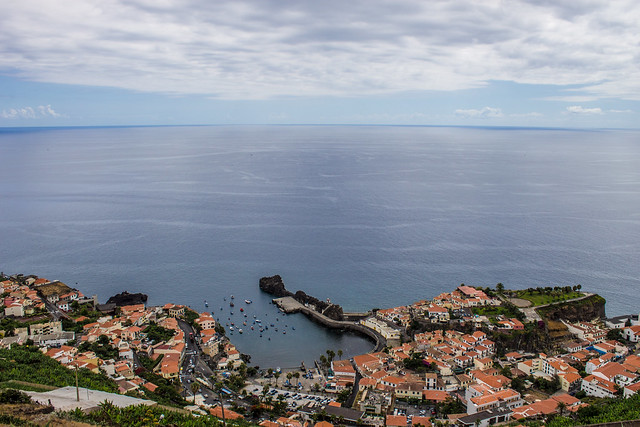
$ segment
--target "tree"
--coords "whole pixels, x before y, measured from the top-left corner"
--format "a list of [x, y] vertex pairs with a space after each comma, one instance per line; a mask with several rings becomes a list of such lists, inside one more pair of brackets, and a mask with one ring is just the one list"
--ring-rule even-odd
[[194, 381], [195, 382], [192, 382], [190, 386], [191, 390], [193, 393], [193, 401], [195, 405], [195, 398], [197, 393], [200, 389], [200, 385], [199, 383]]
[[338, 359], [340, 359], [341, 358], [343, 354], [343, 350], [342, 349], [338, 349], [337, 352]]
[[614, 340], [619, 341], [623, 338], [621, 329], [617, 329], [613, 328], [615, 329], [611, 329], [607, 332], [606, 336], [608, 340]]
[[557, 404], [556, 409], [557, 409], [560, 416], [563, 416], [564, 411], [567, 407], [566, 403], [559, 401]]
[[327, 360], [327, 358], [323, 355], [321, 355], [319, 359], [320, 359], [320, 363], [322, 366], [326, 366], [328, 365]]
[[333, 350], [328, 349], [326, 352], [328, 356], [328, 361], [331, 362], [334, 358], [336, 354]]
[[275, 385], [277, 388], [278, 384], [278, 380], [281, 375], [281, 372], [277, 371], [274, 373], [275, 381]]
[[498, 283], [496, 286], [496, 291], [501, 294], [504, 292], [504, 285], [502, 283]]

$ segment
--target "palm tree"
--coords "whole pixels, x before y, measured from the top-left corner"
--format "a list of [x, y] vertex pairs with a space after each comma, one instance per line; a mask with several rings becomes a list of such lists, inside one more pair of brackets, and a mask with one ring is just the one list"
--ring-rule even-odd
[[566, 403], [560, 401], [560, 402], [557, 403], [556, 409], [557, 409], [560, 416], [563, 416], [564, 411], [567, 407]]
[[340, 359], [341, 358], [343, 354], [343, 350], [342, 349], [338, 349], [337, 351], [338, 359]]
[[275, 384], [276, 388], [278, 384], [278, 379], [281, 375], [281, 372], [277, 371], [274, 374], [275, 380]]
[[200, 389], [200, 384], [196, 382], [192, 382], [190, 386], [191, 390], [193, 393], [193, 401], [195, 405], [195, 400], [196, 394]]

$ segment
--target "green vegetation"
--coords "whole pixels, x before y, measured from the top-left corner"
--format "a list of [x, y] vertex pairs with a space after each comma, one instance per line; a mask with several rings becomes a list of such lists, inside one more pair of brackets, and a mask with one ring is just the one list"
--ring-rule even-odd
[[409, 369], [417, 373], [435, 372], [435, 367], [430, 366], [430, 364], [425, 362], [423, 353], [416, 352], [411, 354], [411, 357], [403, 360], [403, 364], [405, 368]]
[[95, 322], [98, 318], [102, 316], [100, 312], [93, 310], [87, 305], [79, 305], [77, 301], [73, 301], [71, 305], [73, 310], [74, 310], [71, 314], [72, 317], [77, 318], [84, 316], [88, 318], [78, 322], [71, 320], [65, 318], [61, 319], [63, 328], [66, 331], [73, 331], [77, 333], [82, 333], [84, 325]]
[[202, 328], [199, 324], [194, 321], [201, 316], [198, 312], [197, 312], [188, 308], [186, 308], [184, 316], [184, 320], [193, 328], [197, 331], [200, 332]]
[[145, 388], [140, 389], [143, 394], [138, 393], [138, 396], [150, 399], [165, 405], [181, 407], [187, 405], [187, 401], [180, 395], [174, 383], [170, 380], [166, 379], [161, 376], [149, 371], [140, 372], [139, 376], [143, 378], [157, 386], [156, 390], [153, 393]]
[[26, 391], [45, 392], [55, 389], [57, 387], [50, 386], [46, 386], [39, 384], [25, 382], [21, 381], [11, 380], [9, 381], [0, 382], [0, 389], [13, 389]]
[[525, 319], [525, 315], [513, 304], [505, 301], [501, 305], [497, 306], [490, 305], [484, 306], [477, 306], [471, 308], [473, 314], [475, 314], [483, 316], [487, 316], [492, 322], [492, 323], [496, 323], [498, 316], [503, 316], [509, 318], [515, 318], [521, 321]]
[[515, 291], [515, 297], [530, 301], [534, 307], [536, 306], [564, 301], [577, 298], [584, 296], [584, 294], [578, 291], [581, 287], [579, 284], [573, 287], [569, 286], [561, 287], [558, 286], [554, 287], [545, 287], [529, 288], [525, 290]]
[[155, 360], [143, 354], [138, 353], [138, 355], [141, 365], [146, 369], [150, 371], [153, 371], [155, 367], [159, 364], [164, 357], [164, 354], [160, 354], [160, 356], [155, 359]]
[[444, 402], [436, 404], [437, 411], [440, 416], [451, 414], [457, 414], [466, 412], [466, 406], [458, 399], [449, 397]]
[[6, 414], [0, 414], [0, 424], [2, 425], [17, 426], [38, 426], [38, 424], [32, 423], [12, 415]]
[[[635, 420], [640, 419], [640, 395], [636, 394], [628, 399], [598, 399], [597, 403], [581, 408], [574, 414], [568, 416], [556, 417], [544, 424], [553, 427], [559, 427], [596, 424], [629, 420]], [[528, 425], [544, 425], [539, 422], [537, 423], [525, 423]]]
[[[222, 425], [222, 421], [210, 415], [198, 416], [172, 411], [158, 407], [150, 407], [141, 405], [137, 406], [131, 406], [124, 408], [119, 408], [108, 402], [103, 402], [97, 410], [90, 413], [86, 414], [79, 410], [70, 411], [61, 414], [61, 416], [68, 420], [91, 423], [109, 426], [141, 426], [170, 425], [187, 427], [206, 426], [217, 426]], [[227, 426], [249, 426], [251, 424], [243, 420], [226, 420]]]
[[148, 339], [154, 343], [165, 342], [169, 340], [174, 336], [175, 332], [174, 330], [165, 328], [160, 326], [153, 322], [151, 322], [149, 326], [142, 331], [146, 334]]
[[542, 329], [538, 329], [536, 325], [531, 323], [527, 323], [524, 330], [512, 331], [508, 333], [500, 332], [495, 332], [491, 334], [491, 338], [496, 344], [496, 355], [501, 358], [507, 353], [511, 351], [519, 351], [534, 352], [547, 351], [552, 345], [551, 337]]
[[[11, 349], [0, 349], [0, 381], [7, 381], [14, 380], [25, 381], [58, 387], [62, 387], [75, 385], [75, 372], [62, 365], [55, 360], [43, 354], [35, 347], [14, 345]], [[101, 374], [97, 374], [83, 368], [78, 370], [78, 380], [80, 387], [111, 392], [116, 392], [118, 388], [114, 381]]]
[[13, 318], [5, 317], [0, 320], [0, 330], [5, 331], [6, 336], [15, 336], [15, 329], [18, 328], [49, 321], [48, 317], [43, 318], [42, 314], [39, 314], [31, 320], [19, 321]]
[[118, 359], [119, 353], [117, 349], [110, 344], [110, 339], [105, 335], [100, 335], [96, 341], [92, 343], [86, 342], [82, 343], [78, 348], [80, 352], [92, 351], [100, 358], [104, 360], [111, 359]]
[[20, 391], [12, 389], [8, 389], [0, 392], [0, 404], [11, 404], [30, 403], [32, 402], [30, 396]]

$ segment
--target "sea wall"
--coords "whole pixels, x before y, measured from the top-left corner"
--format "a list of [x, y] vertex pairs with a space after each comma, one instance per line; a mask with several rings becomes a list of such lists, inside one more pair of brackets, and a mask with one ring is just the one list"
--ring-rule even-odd
[[285, 313], [303, 313], [313, 321], [327, 327], [334, 329], [345, 330], [355, 332], [375, 342], [375, 349], [372, 351], [381, 351], [387, 344], [386, 339], [381, 335], [375, 331], [356, 322], [343, 320], [338, 320], [332, 319], [320, 313], [313, 309], [302, 304], [290, 296], [277, 298], [272, 301]]

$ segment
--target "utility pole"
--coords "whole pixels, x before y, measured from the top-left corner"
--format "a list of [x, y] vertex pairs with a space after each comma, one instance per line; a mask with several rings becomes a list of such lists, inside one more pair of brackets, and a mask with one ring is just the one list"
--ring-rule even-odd
[[79, 402], [79, 394], [78, 375], [78, 365], [76, 360], [75, 367], [75, 373], [76, 389], [77, 401]]

